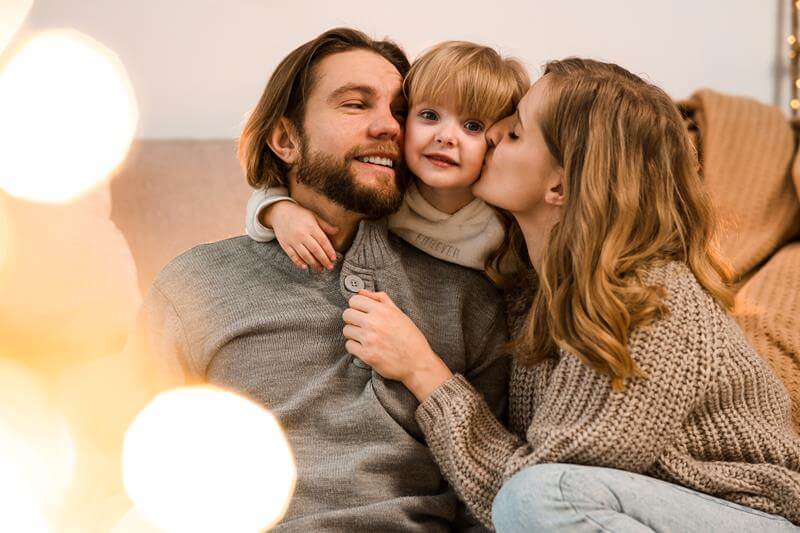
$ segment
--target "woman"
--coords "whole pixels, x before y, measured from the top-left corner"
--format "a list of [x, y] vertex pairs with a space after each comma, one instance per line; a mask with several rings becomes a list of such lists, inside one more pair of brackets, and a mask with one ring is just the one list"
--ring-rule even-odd
[[493, 264], [518, 265], [514, 291], [521, 294], [511, 306], [514, 364], [510, 386], [510, 431], [491, 415], [480, 396], [461, 375], [452, 375], [411, 321], [384, 294], [364, 292], [353, 298], [344, 314], [347, 349], [385, 377], [403, 382], [421, 403], [416, 417], [445, 476], [478, 519], [499, 531], [575, 530], [644, 531], [649, 529], [691, 531], [747, 530], [796, 531], [800, 518], [800, 438], [791, 428], [787, 392], [749, 345], [726, 312], [733, 300], [727, 288], [729, 272], [715, 246], [712, 210], [696, 169], [696, 158], [677, 110], [664, 92], [618, 66], [580, 59], [549, 62], [542, 78], [526, 93], [516, 113], [490, 128], [485, 171], [473, 189], [476, 196], [513, 214], [514, 222]]

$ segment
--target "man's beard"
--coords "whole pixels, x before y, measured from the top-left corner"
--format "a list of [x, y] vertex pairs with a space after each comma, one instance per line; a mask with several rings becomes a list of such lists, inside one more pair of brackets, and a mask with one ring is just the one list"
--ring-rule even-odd
[[358, 146], [351, 150], [339, 162], [334, 156], [310, 151], [306, 138], [300, 142], [300, 159], [297, 166], [296, 181], [322, 194], [333, 202], [352, 212], [361, 214], [370, 219], [378, 219], [393, 213], [399, 209], [408, 183], [408, 175], [399, 155], [393, 158], [395, 162], [393, 183], [382, 186], [369, 187], [360, 183], [351, 168], [352, 163], [358, 155], [375, 151], [390, 154], [397, 154], [398, 150], [395, 144], [384, 144], [367, 148]]

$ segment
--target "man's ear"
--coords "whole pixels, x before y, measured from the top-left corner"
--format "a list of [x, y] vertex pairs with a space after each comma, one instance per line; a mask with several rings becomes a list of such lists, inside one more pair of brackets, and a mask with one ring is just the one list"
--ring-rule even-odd
[[281, 117], [268, 136], [267, 142], [272, 151], [282, 160], [286, 163], [290, 165], [294, 164], [299, 157], [299, 138], [296, 130], [290, 120], [285, 117]]
[[548, 204], [560, 207], [564, 205], [566, 201], [566, 197], [564, 191], [564, 185], [565, 177], [563, 168], [559, 168], [553, 177], [545, 193], [545, 202]]

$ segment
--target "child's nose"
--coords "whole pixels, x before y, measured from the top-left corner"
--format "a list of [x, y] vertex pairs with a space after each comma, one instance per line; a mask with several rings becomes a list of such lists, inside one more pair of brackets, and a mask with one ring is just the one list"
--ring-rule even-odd
[[434, 140], [438, 144], [452, 146], [456, 145], [456, 138], [450, 128], [444, 127], [439, 129], [435, 136]]

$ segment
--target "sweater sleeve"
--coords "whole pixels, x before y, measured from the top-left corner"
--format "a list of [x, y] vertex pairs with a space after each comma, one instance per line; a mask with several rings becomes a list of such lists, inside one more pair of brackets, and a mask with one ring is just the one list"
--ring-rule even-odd
[[154, 283], [145, 298], [124, 350], [124, 355], [138, 368], [142, 378], [153, 393], [184, 385], [196, 384], [202, 382], [201, 373], [196, 368], [191, 359], [191, 353], [181, 319], [169, 298]]
[[262, 225], [259, 220], [259, 216], [262, 211], [274, 203], [285, 200], [295, 202], [289, 195], [288, 189], [280, 187], [275, 187], [266, 189], [256, 189], [252, 194], [247, 204], [246, 211], [246, 233], [253, 240], [261, 242], [268, 242], [275, 239], [275, 234], [273, 230]]
[[563, 352], [546, 383], [544, 391], [534, 391], [540, 399], [524, 440], [509, 431], [495, 418], [482, 398], [463, 376], [456, 375], [436, 389], [417, 411], [417, 417], [431, 450], [449, 482], [477, 518], [490, 528], [493, 501], [502, 484], [526, 466], [554, 462], [604, 466], [642, 473], [652, 466], [707, 390], [719, 365], [718, 343], [713, 341], [713, 331], [722, 329], [696, 307], [677, 311], [673, 305], [669, 316], [634, 332], [629, 341], [630, 353], [648, 378], [626, 380], [626, 389], [614, 392], [608, 377], [593, 370], [574, 356]]

